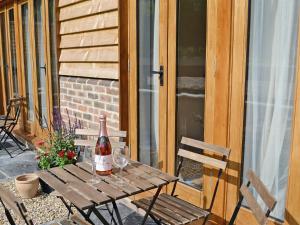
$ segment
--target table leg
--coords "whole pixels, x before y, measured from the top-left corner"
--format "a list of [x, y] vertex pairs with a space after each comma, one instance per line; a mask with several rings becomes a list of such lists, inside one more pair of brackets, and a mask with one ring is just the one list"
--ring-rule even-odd
[[110, 205], [106, 204], [106, 207], [111, 217], [111, 222], [112, 222], [116, 225], [117, 225], [117, 223], [113, 215], [113, 211], [110, 211], [109, 206]]
[[109, 222], [106, 221], [106, 220], [99, 212], [94, 206], [92, 209], [92, 211], [101, 222], [105, 225], [110, 225]]
[[74, 214], [71, 208], [71, 203], [70, 205], [70, 206], [69, 206], [62, 196], [56, 196], [61, 199], [61, 200], [68, 210], [68, 216], [69, 218], [70, 214]]
[[123, 223], [118, 209], [117, 205], [115, 201], [112, 202], [113, 206], [114, 210], [115, 210], [119, 225], [123, 225]]
[[147, 210], [142, 222], [141, 225], [144, 225], [145, 224], [150, 212], [152, 209], [156, 201], [156, 200], [158, 197], [163, 186], [161, 186], [163, 185], [159, 186], [153, 198], [153, 200], [152, 200], [150, 205], [149, 206], [148, 210]]
[[[89, 208], [88, 213], [87, 215], [83, 210], [82, 210], [75, 206], [76, 208], [79, 212], [85, 219], [87, 221], [93, 225], [95, 225], [91, 219], [90, 220], [90, 215], [93, 210], [94, 209], [90, 210]], [[106, 225], [108, 225], [107, 223]]]

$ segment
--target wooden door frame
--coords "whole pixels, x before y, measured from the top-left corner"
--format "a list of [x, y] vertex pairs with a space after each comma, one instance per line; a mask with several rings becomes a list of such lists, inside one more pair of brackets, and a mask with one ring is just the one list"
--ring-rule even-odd
[[[129, 46], [130, 50], [129, 61], [129, 68], [130, 72], [129, 81], [129, 129], [130, 131], [129, 142], [131, 150], [131, 157], [136, 160], [138, 159], [138, 70], [137, 72], [138, 64], [138, 39], [137, 37], [138, 33], [137, 27], [138, 23], [137, 12], [137, 0], [129, 0]], [[160, 45], [164, 46], [164, 48], [159, 48], [160, 54], [159, 58], [160, 64], [164, 66], [164, 85], [159, 87], [159, 105], [160, 109], [159, 122], [159, 160], [166, 162], [167, 136], [166, 132], [167, 126], [167, 99], [168, 65], [168, 22], [168, 8], [169, 0], [159, 0], [160, 4], [160, 19], [159, 23], [160, 35], [159, 39]], [[167, 171], [167, 166], [164, 162], [160, 170]]]

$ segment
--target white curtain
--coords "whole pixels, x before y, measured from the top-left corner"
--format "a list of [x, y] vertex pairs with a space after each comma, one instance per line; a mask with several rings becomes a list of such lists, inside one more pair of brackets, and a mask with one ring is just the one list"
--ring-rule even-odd
[[[159, 85], [160, 87], [159, 75], [152, 75], [151, 80], [152, 78], [152, 86], [153, 90], [152, 99], [152, 113], [153, 117], [152, 122], [152, 129], [153, 127], [152, 135], [151, 158], [151, 162], [152, 166], [157, 166], [158, 157], [159, 139]], [[154, 4], [153, 33], [153, 51], [152, 55], [153, 71], [159, 71], [160, 69], [159, 56], [159, 39], [160, 35], [159, 28], [159, 5], [160, 1], [156, 0]]]
[[[253, 169], [276, 198], [278, 202], [274, 211], [271, 215], [282, 220], [284, 219], [284, 214], [287, 184], [288, 180], [288, 167], [289, 161], [293, 106], [294, 94], [296, 51], [297, 47], [298, 19], [300, 0], [251, 0], [249, 44], [248, 75], [246, 97], [246, 111], [244, 153], [244, 168], [245, 174], [248, 169]], [[259, 197], [258, 201], [263, 205]], [[246, 182], [246, 177], [244, 176], [244, 182]]]
[[153, 70], [158, 71], [159, 69], [159, 0], [140, 0], [139, 2], [139, 43], [138, 47], [139, 55], [138, 64], [139, 72], [138, 76], [139, 84], [139, 154], [139, 160], [142, 162], [152, 166], [157, 166], [158, 156], [159, 134], [159, 76], [151, 74]]

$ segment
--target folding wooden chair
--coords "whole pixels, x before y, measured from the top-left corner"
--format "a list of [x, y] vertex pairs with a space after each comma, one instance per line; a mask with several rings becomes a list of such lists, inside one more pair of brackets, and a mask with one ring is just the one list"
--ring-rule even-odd
[[14, 136], [12, 132], [17, 124], [19, 119], [24, 98], [22, 97], [19, 97], [15, 98], [11, 98], [7, 109], [7, 113], [5, 117], [5, 118], [0, 120], [0, 134], [4, 135], [0, 138], [0, 148], [5, 150], [10, 156], [10, 157], [14, 157], [12, 155], [5, 146], [5, 142], [6, 142], [8, 138], [11, 138], [12, 140], [22, 152], [23, 151], [27, 150], [21, 147], [22, 143]]
[[5, 214], [8, 220], [11, 225], [16, 225], [16, 224], [9, 210], [10, 208], [14, 215], [16, 216], [23, 220], [24, 220], [26, 225], [33, 225], [33, 223], [32, 221], [27, 214], [27, 211], [21, 199], [17, 198], [13, 193], [6, 189], [0, 186], [0, 201], [5, 210]]
[[[190, 146], [196, 148], [199, 152], [194, 152], [185, 150], [180, 148], [178, 151], [177, 156], [179, 161], [178, 166], [176, 170], [176, 176], [179, 176], [182, 166], [184, 158], [199, 162], [205, 165], [207, 165], [218, 169], [218, 175], [212, 198], [210, 205], [208, 209], [203, 209], [199, 207], [193, 205], [181, 199], [174, 195], [177, 183], [175, 183], [172, 190], [171, 195], [167, 194], [160, 194], [153, 208], [150, 213], [150, 215], [157, 224], [170, 224], [174, 225], [183, 224], [187, 224], [200, 219], [204, 219], [202, 224], [205, 224], [212, 210], [222, 173], [227, 167], [227, 160], [230, 153], [229, 149], [214, 145], [192, 139], [183, 137], [181, 141], [182, 145]], [[144, 198], [131, 202], [139, 208], [142, 208], [143, 210], [147, 210], [151, 202], [151, 198]], [[222, 160], [212, 157], [216, 154], [221, 155]], [[211, 155], [204, 155], [203, 149], [204, 150]]]
[[[75, 131], [75, 135], [81, 137], [76, 139], [75, 140], [75, 145], [78, 146], [87, 146], [94, 147], [96, 144], [96, 138], [98, 137], [99, 133], [99, 131], [94, 129], [76, 129]], [[117, 147], [123, 147], [127, 144], [124, 141], [127, 135], [127, 132], [125, 131], [109, 131], [108, 134], [112, 148]]]
[[[243, 201], [245, 199], [248, 205], [257, 221], [259, 225], [265, 225], [270, 214], [273, 210], [277, 203], [275, 199], [270, 193], [266, 187], [263, 183], [256, 175], [252, 170], [248, 170], [247, 175], [248, 181], [246, 185], [243, 184], [241, 188], [240, 187], [241, 197], [234, 211], [230, 221], [228, 225], [233, 225], [235, 221]], [[258, 203], [249, 189], [251, 184], [256, 193], [257, 192], [265, 204], [267, 208], [266, 213]]]
[[[26, 225], [32, 225], [34, 224], [32, 220], [28, 215], [27, 211], [21, 199], [17, 198], [12, 192], [0, 186], [0, 201], [5, 210], [5, 214], [8, 220], [11, 225], [16, 225], [16, 224], [9, 210], [10, 209], [14, 214], [14, 215], [18, 217], [24, 221]], [[83, 218], [76, 214], [75, 214], [71, 216], [71, 221], [68, 220], [66, 224], [73, 225], [91, 225], [91, 224], [83, 219]]]

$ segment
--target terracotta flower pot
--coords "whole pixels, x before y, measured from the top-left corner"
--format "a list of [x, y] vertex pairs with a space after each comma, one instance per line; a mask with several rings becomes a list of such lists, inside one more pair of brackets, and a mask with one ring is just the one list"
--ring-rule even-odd
[[22, 198], [31, 198], [35, 197], [38, 191], [39, 185], [39, 177], [35, 174], [23, 174], [25, 175], [21, 175], [15, 178], [15, 182], [16, 188]]

